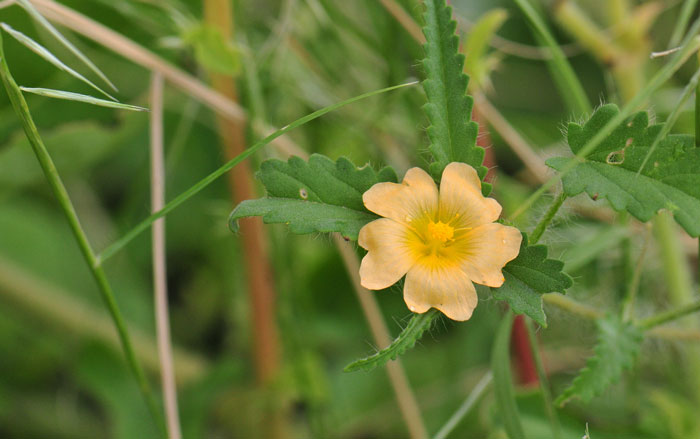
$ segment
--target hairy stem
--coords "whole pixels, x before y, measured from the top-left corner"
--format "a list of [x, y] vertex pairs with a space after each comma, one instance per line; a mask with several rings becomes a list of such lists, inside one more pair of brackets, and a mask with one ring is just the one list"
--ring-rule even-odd
[[644, 238], [644, 243], [635, 265], [633, 273], [628, 285], [622, 308], [622, 319], [625, 321], [629, 321], [632, 317], [632, 315], [641, 277], [643, 267], [643, 263], [648, 247], [649, 237], [648, 232]]
[[646, 330], [680, 318], [698, 311], [700, 311], [700, 299], [679, 307], [656, 315], [640, 321], [639, 326]]
[[2, 38], [0, 33], [0, 75], [15, 112], [20, 119], [22, 126], [46, 178], [67, 220], [83, 256], [97, 284], [103, 300], [110, 314], [118, 333], [127, 362], [137, 382], [153, 418], [164, 435], [165, 431], [164, 422], [151, 391], [150, 386], [140, 365], [136, 359], [132, 344], [126, 325], [111, 288], [103, 270], [97, 263], [97, 258], [80, 223], [76, 212], [65, 187], [51, 158], [39, 134], [25, 100], [8, 67], [3, 49]]
[[562, 192], [554, 198], [552, 203], [545, 214], [532, 232], [529, 238], [529, 243], [533, 244], [537, 243], [545, 231], [548, 226], [551, 222], [567, 197], [567, 195]]

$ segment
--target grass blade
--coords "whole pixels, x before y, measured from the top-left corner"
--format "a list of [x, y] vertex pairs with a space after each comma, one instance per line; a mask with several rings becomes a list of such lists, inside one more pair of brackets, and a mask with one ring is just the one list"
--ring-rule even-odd
[[515, 392], [512, 381], [512, 377], [510, 363], [510, 338], [513, 319], [513, 314], [510, 310], [504, 316], [502, 321], [497, 331], [492, 353], [491, 364], [493, 375], [496, 400], [502, 420], [508, 436], [511, 439], [525, 439], [525, 434], [520, 419], [515, 397]]
[[147, 108], [111, 101], [95, 98], [91, 96], [65, 91], [41, 88], [33, 88], [20, 86], [20, 89], [24, 92], [31, 93], [47, 97], [59, 99], [75, 101], [104, 107], [135, 111], [148, 111]]
[[34, 123], [23, 95], [11, 74], [4, 54], [2, 40], [2, 33], [0, 33], [0, 77], [16, 114], [22, 123], [25, 133], [50, 186], [67, 220], [83, 256], [96, 282], [104, 302], [110, 314], [120, 339], [127, 363], [138, 384], [145, 401], [156, 424], [165, 432], [164, 423], [150, 388], [150, 385], [138, 361], [123, 317], [115, 299], [112, 289], [102, 268], [97, 265], [97, 258], [81, 225], [74, 207], [52, 159], [43, 142]]
[[114, 85], [96, 65], [76, 47], [69, 41], [45, 18], [44, 18], [28, 0], [16, 0], [19, 5], [53, 36], [65, 47], [77, 57], [97, 75], [115, 91], [118, 91]]
[[221, 176], [264, 146], [286, 133], [319, 117], [344, 106], [370, 97], [405, 87], [416, 85], [418, 81], [414, 81], [362, 94], [321, 109], [303, 117], [278, 130], [251, 146], [235, 157], [166, 204], [164, 208], [148, 217], [99, 254], [97, 263], [101, 265], [106, 260], [115, 254], [146, 229], [156, 220], [166, 215], [188, 199], [195, 195]]
[[569, 108], [581, 115], [592, 112], [592, 107], [578, 78], [563, 52], [544, 22], [539, 15], [527, 0], [515, 0], [515, 2], [521, 10], [534, 30], [536, 39], [542, 44], [548, 47], [552, 56], [548, 63], [550, 70], [561, 93]]
[[3, 29], [14, 38], [26, 47], [56, 67], [88, 85], [101, 93], [113, 101], [118, 102], [118, 100], [104, 91], [92, 82], [79, 73], [68, 66], [61, 61], [46, 48], [21, 32], [14, 29], [6, 23], [0, 23]]

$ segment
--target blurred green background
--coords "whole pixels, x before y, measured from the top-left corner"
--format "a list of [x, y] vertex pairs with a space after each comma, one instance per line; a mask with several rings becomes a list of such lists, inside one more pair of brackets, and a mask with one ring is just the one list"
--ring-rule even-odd
[[[240, 236], [232, 234], [225, 223], [234, 203], [224, 177], [167, 216], [167, 258], [170, 307], [183, 435], [187, 438], [268, 438], [270, 418], [279, 426], [274, 435], [291, 438], [385, 438], [408, 437], [385, 371], [342, 373], [345, 364], [375, 351], [375, 346], [338, 251], [327, 236], [294, 236], [283, 226], [264, 226], [276, 290], [276, 320], [282, 353], [276, 377], [262, 385], [256, 379], [246, 267]], [[118, 346], [114, 329], [67, 224], [43, 176], [4, 91], [0, 91], [0, 438], [150, 438], [158, 435]], [[153, 0], [61, 0], [63, 4], [98, 21], [208, 83], [207, 69], [217, 68], [236, 79], [241, 104], [254, 120], [280, 127], [319, 108], [368, 91], [422, 78], [422, 47], [386, 8], [392, 2], [420, 23], [422, 7], [419, 1], [336, 0], [234, 1], [235, 37], [229, 46], [205, 37], [201, 1]], [[27, 95], [29, 106], [96, 250], [104, 248], [149, 214], [149, 114], [132, 113]], [[700, 373], [696, 338], [689, 341], [647, 340], [635, 370], [591, 404], [572, 403], [559, 412], [566, 438], [581, 438], [588, 423], [592, 438], [699, 438]], [[508, 16], [487, 48], [488, 80], [477, 88], [542, 157], [563, 151], [565, 126], [572, 118], [556, 88], [523, 16], [511, 1], [452, 0], [463, 33], [493, 8], [503, 8]], [[393, 165], [400, 176], [410, 165], [424, 166], [428, 161], [423, 89], [414, 86], [347, 106], [291, 132], [288, 137], [306, 152], [349, 157], [355, 164]], [[502, 305], [483, 294], [472, 320], [462, 324], [443, 319], [402, 359], [429, 432], [438, 431], [486, 371]], [[624, 291], [624, 248], [637, 255], [648, 237], [637, 224], [621, 227], [605, 203], [578, 198], [567, 204], [544, 240], [554, 257], [562, 258], [576, 282], [569, 295], [600, 310], [613, 309]], [[214, 113], [185, 92], [167, 85], [164, 116], [168, 200], [181, 193], [225, 161]], [[105, 265], [106, 271], [132, 331], [138, 355], [156, 389], [159, 383], [154, 331], [150, 234], [144, 233]], [[555, 395], [567, 386], [588, 355], [595, 340], [594, 323], [547, 305], [549, 328], [538, 331]], [[557, 4], [570, 2], [536, 2], [567, 53], [592, 102], [624, 102], [610, 65], [604, 63], [556, 17]], [[127, 58], [61, 28], [116, 84], [120, 101], [148, 107], [150, 72]], [[536, 188], [536, 180], [495, 129], [490, 131], [496, 197], [510, 213]], [[91, 93], [88, 87], [57, 70], [7, 36], [4, 51], [18, 84]], [[657, 242], [650, 239], [640, 290], [641, 309], [652, 310], [672, 303]], [[450, 437], [505, 438], [493, 395], [489, 391]], [[665, 50], [681, 6], [679, 1], [660, 1], [644, 35], [642, 50]], [[518, 403], [530, 438], [548, 438], [550, 433], [538, 388], [518, 387]], [[0, 10], [0, 20], [40, 41], [58, 56], [77, 67], [75, 59], [15, 5]], [[630, 10], [653, 2], [579, 0], [575, 3], [611, 39], [619, 36], [609, 14], [610, 4], [623, 4]], [[396, 336], [410, 315], [398, 286], [375, 293], [390, 330]], [[661, 122], [696, 68], [692, 60], [648, 104]], [[522, 228], [532, 227], [549, 201], [545, 200], [520, 220]], [[252, 170], [265, 158], [282, 156], [270, 145], [250, 159]], [[674, 131], [694, 132], [690, 105]], [[640, 72], [648, 78], [665, 60], [646, 59]], [[248, 146], [262, 134], [246, 126]], [[692, 329], [697, 317], [678, 326]], [[641, 50], [633, 39], [628, 51]], [[256, 196], [264, 195], [256, 182]]]

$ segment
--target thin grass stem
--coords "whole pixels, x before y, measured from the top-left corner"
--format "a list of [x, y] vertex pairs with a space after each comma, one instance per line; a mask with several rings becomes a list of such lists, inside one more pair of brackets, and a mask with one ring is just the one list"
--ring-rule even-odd
[[261, 148], [284, 134], [321, 116], [344, 106], [366, 98], [419, 83], [415, 81], [366, 93], [329, 106], [296, 120], [290, 124], [266, 137], [262, 140], [254, 144], [188, 189], [169, 202], [160, 210], [142, 221], [123, 236], [100, 253], [97, 257], [97, 266], [101, 264], [115, 254], [151, 225], [154, 221], [164, 216], [195, 195], [217, 179]]
[[446, 439], [462, 420], [471, 410], [481, 398], [492, 383], [493, 379], [493, 373], [489, 370], [477, 384], [457, 410], [448, 420], [433, 438], [434, 439]]
[[[161, 369], [161, 381], [167, 429], [169, 439], [178, 439], [182, 437], [179, 418], [174, 366], [172, 352], [168, 303], [166, 256], [165, 219], [161, 218], [152, 225], [152, 250], [155, 314], [158, 350]], [[165, 171], [163, 145], [163, 76], [156, 72], [152, 76], [150, 96], [151, 109], [150, 128], [151, 180], [151, 210], [155, 212], [163, 208], [165, 197]]]
[[83, 256], [97, 283], [103, 300], [109, 311], [117, 330], [128, 365], [136, 379], [142, 394], [155, 422], [164, 435], [165, 431], [163, 419], [151, 391], [150, 386], [142, 369], [136, 358], [130, 337], [126, 325], [111, 288], [103, 270], [97, 263], [97, 259], [82, 227], [72, 202], [53, 162], [40, 136], [21, 91], [11, 74], [4, 54], [2, 38], [0, 33], [0, 76], [7, 92], [15, 112], [21, 121], [23, 128], [46, 178], [67, 220]]
[[668, 45], [669, 48], [675, 48], [680, 41], [682, 36], [686, 29], [691, 16], [693, 11], [694, 10], [698, 0], [686, 0], [684, 2], [673, 32]]
[[561, 426], [557, 416], [547, 375], [544, 367], [542, 358], [539, 347], [539, 343], [536, 335], [532, 321], [529, 317], [525, 317], [524, 320], [527, 331], [531, 349], [535, 364], [535, 368], [537, 373], [544, 402], [545, 407], [545, 411], [549, 420], [553, 439], [561, 439]]

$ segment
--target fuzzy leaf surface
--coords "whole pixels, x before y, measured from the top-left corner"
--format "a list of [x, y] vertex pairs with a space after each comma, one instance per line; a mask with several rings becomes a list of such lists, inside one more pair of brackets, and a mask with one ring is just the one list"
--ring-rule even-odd
[[292, 232], [300, 234], [313, 233], [338, 232], [348, 239], [356, 240], [360, 229], [369, 222], [379, 217], [364, 207], [361, 195], [377, 182], [397, 182], [397, 177], [392, 168], [384, 168], [377, 173], [369, 166], [358, 168], [347, 159], [341, 158], [335, 162], [322, 155], [314, 154], [306, 161], [298, 157], [291, 157], [287, 162], [273, 159], [263, 162], [257, 175], [267, 189], [267, 197], [256, 200], [248, 200], [241, 203], [231, 213], [229, 220], [232, 230], [237, 230], [237, 220], [244, 217], [262, 216], [265, 223], [284, 223], [289, 225]]
[[[640, 221], [647, 222], [659, 209], [666, 209], [672, 212], [676, 221], [692, 236], [700, 237], [700, 148], [695, 147], [694, 137], [686, 135], [670, 135], [660, 140], [656, 149], [650, 152], [652, 144], [664, 125], [650, 125], [647, 112], [639, 112], [629, 118], [621, 124], [583, 160], [562, 178], [565, 194], [572, 196], [585, 192], [594, 198], [606, 198], [616, 211], [627, 210]], [[620, 112], [616, 105], [608, 104], [598, 109], [584, 125], [570, 124], [568, 128], [568, 142], [572, 152], [577, 153], [605, 124]], [[547, 160], [547, 165], [561, 171], [571, 159], [560, 157]], [[648, 155], [645, 167], [641, 167]]]
[[344, 369], [345, 372], [351, 372], [361, 370], [371, 370], [388, 362], [395, 359], [413, 347], [423, 334], [430, 326], [435, 317], [440, 313], [435, 309], [431, 309], [423, 314], [414, 314], [406, 327], [390, 345], [373, 355], [356, 361], [348, 365]]
[[551, 292], [557, 292], [564, 293], [566, 289], [572, 286], [572, 278], [562, 271], [564, 265], [562, 261], [547, 258], [547, 247], [543, 245], [529, 245], [527, 235], [523, 234], [523, 238], [518, 256], [507, 264], [503, 269], [505, 281], [501, 287], [491, 289], [496, 299], [507, 301], [515, 313], [526, 314], [541, 325], [546, 327], [546, 317], [543, 310], [542, 295]]
[[[482, 165], [484, 157], [484, 149], [476, 145], [479, 124], [470, 120], [474, 100], [466, 94], [469, 77], [463, 73], [465, 57], [459, 53], [459, 37], [455, 34], [456, 23], [452, 18], [452, 9], [445, 4], [445, 0], [426, 0], [425, 25], [423, 29], [426, 39], [424, 47], [426, 57], [423, 61], [426, 79], [422, 82], [428, 101], [423, 107], [431, 124], [427, 129], [431, 145], [429, 149], [435, 160], [429, 168], [434, 178], [439, 179], [445, 167], [451, 162], [463, 162], [475, 167], [482, 181], [488, 169]], [[481, 187], [484, 195], [490, 194], [491, 184], [485, 183]]]
[[587, 364], [579, 373], [572, 383], [556, 400], [555, 404], [561, 406], [574, 397], [578, 397], [584, 402], [588, 402], [595, 396], [599, 395], [610, 385], [619, 380], [624, 370], [631, 368], [639, 351], [643, 336], [641, 329], [628, 322], [624, 322], [617, 316], [611, 316], [597, 320], [598, 332], [598, 340], [594, 355], [587, 360]]

